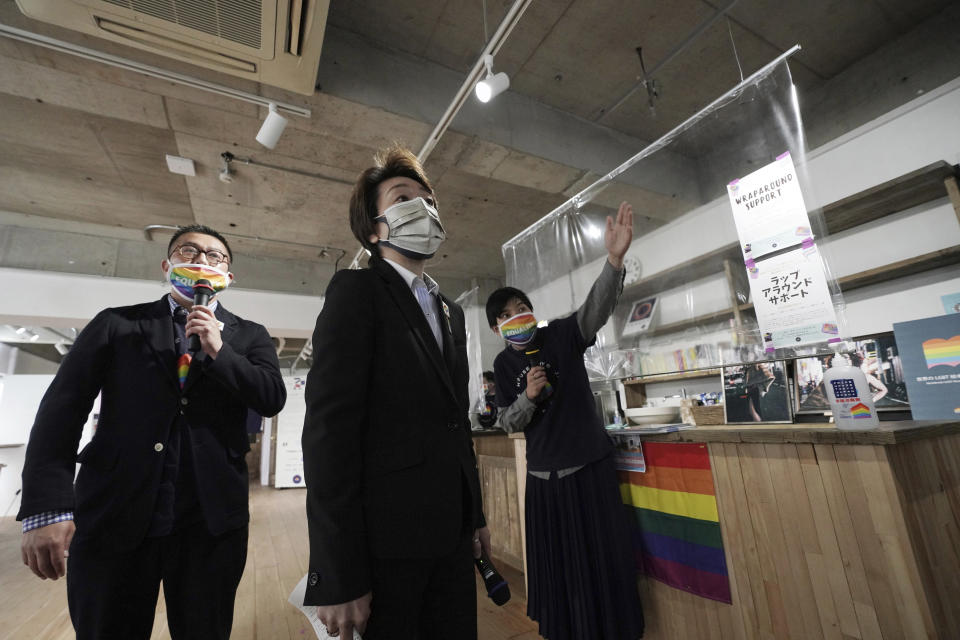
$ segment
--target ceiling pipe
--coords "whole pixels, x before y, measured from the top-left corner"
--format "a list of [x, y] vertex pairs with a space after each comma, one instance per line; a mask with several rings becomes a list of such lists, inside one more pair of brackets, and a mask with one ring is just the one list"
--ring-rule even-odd
[[[335, 259], [337, 264], [346, 255], [347, 251], [342, 248], [324, 245], [317, 245], [284, 240], [274, 239], [257, 236], [252, 236], [224, 231], [219, 232], [224, 236], [277, 244], [301, 247], [312, 249], [318, 251], [318, 257], [328, 257], [330, 252], [339, 252], [339, 256]], [[145, 239], [149, 241], [153, 241], [153, 231], [165, 231], [174, 233], [182, 227], [172, 225], [156, 224], [144, 226], [143, 230]]]
[[228, 164], [235, 162], [241, 163], [246, 165], [257, 166], [299, 175], [352, 186], [354, 181], [321, 173], [311, 172], [294, 168], [281, 166], [258, 161], [251, 157], [239, 157], [228, 151], [223, 151], [220, 156], [222, 160]]

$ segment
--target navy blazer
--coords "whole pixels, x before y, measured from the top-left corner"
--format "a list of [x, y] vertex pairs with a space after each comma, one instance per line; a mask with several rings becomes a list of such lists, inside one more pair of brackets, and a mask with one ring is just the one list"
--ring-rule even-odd
[[[172, 425], [179, 419], [190, 428], [197, 493], [209, 530], [215, 535], [243, 526], [249, 521], [247, 470], [244, 455], [249, 449], [245, 423], [248, 406], [266, 417], [279, 413], [287, 395], [273, 344], [264, 326], [237, 317], [219, 304], [214, 314], [222, 323], [223, 346], [215, 360], [200, 352], [195, 356], [182, 391], [177, 378], [173, 323], [166, 295], [157, 302], [107, 309], [99, 313], [80, 333], [43, 398], [30, 434], [23, 474], [23, 498], [18, 518], [54, 510], [73, 510], [78, 540], [89, 540], [121, 550], [132, 549], [144, 538], [149, 526], [163, 470], [164, 453]], [[97, 394], [102, 392], [99, 424], [91, 442], [76, 454], [83, 427]], [[75, 463], [82, 464], [74, 484]]]
[[306, 383], [306, 414], [302, 438], [310, 548], [309, 577], [305, 604], [324, 605], [350, 601], [371, 590], [370, 558], [437, 558], [454, 552], [466, 526], [483, 526], [478, 475], [468, 420], [468, 369], [464, 315], [459, 306], [443, 296], [439, 317], [445, 347], [442, 354], [413, 292], [393, 267], [375, 255], [368, 269], [340, 271], [331, 279], [313, 338], [314, 362]]

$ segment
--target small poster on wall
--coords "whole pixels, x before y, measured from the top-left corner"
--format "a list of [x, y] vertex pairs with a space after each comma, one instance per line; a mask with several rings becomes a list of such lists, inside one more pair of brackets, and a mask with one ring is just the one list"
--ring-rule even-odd
[[894, 332], [901, 360], [914, 419], [921, 420], [960, 419], [960, 314], [949, 314], [941, 316], [893, 324]]
[[791, 348], [809, 344], [840, 342], [837, 319], [828, 287], [820, 254], [816, 246], [812, 245], [759, 261], [748, 267], [749, 281], [757, 319], [763, 340], [765, 352], [771, 353], [780, 348]]
[[305, 414], [305, 394], [306, 378], [301, 376], [285, 376], [284, 381], [287, 393], [287, 402], [278, 417], [276, 443], [275, 487], [305, 487], [301, 438]]
[[950, 294], [941, 296], [941, 300], [945, 311], [945, 313], [960, 313], [960, 293]]
[[746, 176], [728, 184], [728, 194], [744, 257], [756, 259], [773, 252], [803, 243], [813, 243], [811, 227], [796, 171], [790, 153], [786, 152], [777, 157], [775, 161]]
[[650, 326], [657, 308], [658, 299], [654, 297], [636, 301], [632, 304], [630, 312], [622, 332], [622, 336], [627, 336], [641, 333], [647, 330]]

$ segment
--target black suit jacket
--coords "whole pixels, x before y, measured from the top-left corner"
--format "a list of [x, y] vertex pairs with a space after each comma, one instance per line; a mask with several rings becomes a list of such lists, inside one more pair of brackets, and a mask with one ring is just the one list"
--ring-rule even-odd
[[[209, 530], [216, 535], [248, 523], [248, 478], [244, 455], [249, 448], [245, 424], [247, 407], [270, 417], [281, 410], [287, 397], [274, 347], [264, 326], [237, 317], [219, 304], [214, 314], [222, 323], [223, 347], [215, 360], [201, 352], [195, 356], [182, 392], [177, 379], [173, 324], [167, 296], [157, 302], [102, 310], [79, 335], [42, 400], [29, 438], [23, 475], [23, 499], [18, 519], [45, 511], [74, 510], [77, 540], [90, 540], [119, 549], [132, 549], [145, 537], [153, 513], [171, 426], [182, 417], [190, 428], [197, 493]], [[96, 395], [102, 392], [100, 418], [93, 440], [77, 455], [78, 441]], [[82, 463], [74, 485], [75, 463]]]
[[413, 293], [394, 267], [374, 256], [369, 269], [340, 271], [331, 280], [313, 338], [314, 363], [306, 384], [306, 416], [302, 438], [310, 545], [309, 577], [305, 603], [313, 605], [342, 603], [356, 598], [371, 590], [370, 565], [371, 558], [435, 558], [453, 553], [466, 527], [483, 526], [478, 478], [468, 419], [468, 368], [464, 316], [459, 306], [444, 297], [440, 317], [445, 352], [441, 352]]

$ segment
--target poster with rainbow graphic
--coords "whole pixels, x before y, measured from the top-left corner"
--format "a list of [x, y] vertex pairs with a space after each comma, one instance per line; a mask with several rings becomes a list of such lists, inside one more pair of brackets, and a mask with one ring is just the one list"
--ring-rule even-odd
[[940, 316], [907, 322], [895, 323], [893, 327], [909, 396], [914, 420], [927, 420], [960, 419], [960, 313]]
[[929, 369], [939, 365], [955, 366], [960, 365], [960, 334], [947, 340], [936, 338], [922, 342], [924, 355]]

